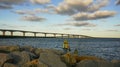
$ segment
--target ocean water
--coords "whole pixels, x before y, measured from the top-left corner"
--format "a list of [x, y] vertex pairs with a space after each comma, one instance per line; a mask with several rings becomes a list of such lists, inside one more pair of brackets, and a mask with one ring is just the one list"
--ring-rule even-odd
[[[82, 38], [70, 38], [68, 39], [67, 39], [71, 48], [71, 52], [75, 51], [74, 50], [74, 49], [78, 49], [79, 53], [80, 56], [87, 55], [93, 56], [97, 56], [103, 58], [105, 58], [107, 60], [111, 60], [113, 59], [120, 60], [120, 38], [84, 38], [86, 39]], [[17, 45], [24, 46], [26, 45], [35, 47], [40, 48], [50, 48], [62, 50], [62, 46], [63, 42], [66, 38], [0, 38], [0, 45]]]

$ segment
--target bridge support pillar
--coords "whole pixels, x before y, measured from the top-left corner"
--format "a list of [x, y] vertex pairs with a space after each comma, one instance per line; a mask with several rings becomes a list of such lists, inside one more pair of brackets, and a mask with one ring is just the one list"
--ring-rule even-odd
[[36, 37], [36, 33], [34, 33], [34, 37]]
[[23, 32], [23, 36], [25, 36], [25, 32]]
[[79, 34], [78, 37], [79, 38], [80, 38]]
[[5, 36], [5, 32], [7, 31], [1, 31], [3, 32], [3, 36]]
[[47, 36], [46, 32], [45, 34], [44, 32], [45, 38]]
[[13, 36], [13, 31], [11, 31], [11, 36]]
[[54, 35], [55, 38], [56, 36], [56, 34], [52, 34]]
[[62, 39], [63, 37], [63, 35], [65, 34], [61, 34]]
[[68, 33], [68, 38], [70, 38], [70, 35]]
[[73, 38], [75, 38], [75, 35], [73, 35]]

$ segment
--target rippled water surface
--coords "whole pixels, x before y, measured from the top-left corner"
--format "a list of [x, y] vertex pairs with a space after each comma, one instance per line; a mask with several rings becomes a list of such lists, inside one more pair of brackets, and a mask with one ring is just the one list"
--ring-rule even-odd
[[[77, 39], [71, 38], [73, 39], [66, 39], [68, 40], [72, 51], [76, 48], [79, 50], [79, 55], [89, 55], [96, 56], [104, 58], [108, 60], [116, 59], [120, 59], [120, 38], [108, 38], [110, 39], [106, 38], [101, 38], [91, 39], [93, 38], [87, 39], [79, 39], [75, 38]], [[0, 45], [22, 45], [20, 46], [29, 45], [35, 47], [45, 48], [49, 48], [62, 49], [62, 45], [64, 40], [63, 38], [0, 38]]]

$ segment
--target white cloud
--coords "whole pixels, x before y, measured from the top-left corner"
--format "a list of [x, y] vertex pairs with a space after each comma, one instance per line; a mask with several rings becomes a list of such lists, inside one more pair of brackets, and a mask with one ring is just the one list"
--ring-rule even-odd
[[81, 26], [90, 27], [95, 27], [96, 25], [91, 23], [85, 22], [78, 22], [80, 23], [77, 22], [75, 23], [70, 23], [70, 25], [78, 27], [83, 27]]
[[55, 9], [56, 8], [55, 5], [51, 4], [50, 4], [46, 6], [46, 8], [51, 9]]
[[28, 16], [23, 16], [21, 19], [25, 21], [29, 21], [40, 22], [46, 20], [45, 18], [32, 15]]
[[90, 20], [102, 19], [114, 16], [116, 13], [117, 12], [111, 11], [97, 11], [93, 13], [86, 13], [82, 12], [84, 13], [79, 13], [72, 16], [72, 19], [77, 21]]
[[64, 28], [64, 30], [72, 30], [72, 28]]
[[29, 10], [19, 10], [11, 11], [17, 14], [24, 15], [24, 14], [31, 15], [35, 15], [41, 13], [46, 13], [50, 14], [54, 12], [53, 11], [46, 8], [42, 9], [44, 8], [35, 8], [37, 9]]
[[14, 11], [11, 11], [18, 14], [25, 15], [23, 14], [35, 15], [35, 12], [31, 10], [18, 10]]
[[91, 0], [65, 0], [57, 6], [55, 11], [57, 12], [55, 13], [66, 15], [72, 15], [79, 12], [87, 12], [96, 11], [105, 6], [108, 4], [109, 0], [95, 0], [97, 1]]
[[84, 22], [69, 22], [69, 23], [57, 24], [57, 26], [69, 26], [82, 27], [96, 27], [97, 25], [92, 23]]
[[106, 31], [114, 32], [118, 32], [118, 30], [108, 30]]
[[36, 8], [34, 11], [38, 13], [49, 13], [49, 10], [47, 9]]
[[46, 4], [51, 2], [51, 0], [31, 0], [32, 3], [37, 4]]
[[81, 29], [83, 30], [90, 31], [92, 29]]
[[109, 1], [110, 0], [97, 0], [95, 4], [94, 2], [89, 8], [88, 6], [88, 11], [92, 12], [90, 11], [96, 11], [105, 6], [108, 5]]
[[120, 24], [116, 24], [115, 26], [120, 26]]
[[18, 14], [26, 14], [26, 11], [21, 10], [17, 10], [15, 11], [11, 11]]

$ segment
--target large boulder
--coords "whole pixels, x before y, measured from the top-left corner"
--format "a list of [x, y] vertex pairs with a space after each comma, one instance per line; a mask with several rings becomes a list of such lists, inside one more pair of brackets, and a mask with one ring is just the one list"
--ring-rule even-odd
[[36, 48], [34, 52], [37, 56], [41, 55], [39, 54], [43, 52], [43, 49], [39, 48]]
[[62, 55], [61, 57], [62, 61], [63, 61], [69, 66], [75, 65], [76, 63], [76, 58], [74, 57], [75, 56], [69, 53], [66, 54]]
[[40, 55], [39, 60], [45, 64], [49, 66], [47, 67], [66, 67], [66, 64], [61, 61], [60, 56], [50, 51], [42, 53], [40, 53]]
[[20, 51], [19, 46], [15, 45], [14, 46], [10, 45], [9, 46], [7, 45], [3, 46], [0, 46], [0, 52], [2, 53], [6, 53], [7, 51], [7, 53], [15, 51], [19, 51], [19, 49]]
[[109, 62], [105, 61], [92, 60], [84, 60], [80, 61], [80, 62], [76, 64], [76, 67], [113, 67], [113, 64]]
[[35, 50], [35, 54], [38, 55], [40, 55], [40, 53], [49, 52], [51, 52], [58, 55], [62, 55], [64, 53], [62, 51], [54, 49], [48, 49], [36, 48]]
[[120, 60], [112, 60], [111, 62], [113, 63], [114, 67], [120, 67]]
[[98, 63], [92, 60], [84, 60], [82, 61], [77, 64], [76, 63], [76, 67], [98, 67]]
[[64, 52], [60, 50], [54, 49], [46, 49], [46, 51], [50, 51], [54, 53], [55, 54], [59, 55], [63, 55]]
[[102, 61], [107, 61], [105, 59], [96, 57], [94, 56], [75, 56], [76, 60], [79, 61], [85, 60], [89, 60]]
[[29, 62], [28, 62], [21, 67], [48, 67], [48, 66], [41, 62], [37, 59], [33, 60]]
[[9, 63], [5, 63], [4, 66], [5, 67], [19, 67], [17, 65]]
[[7, 62], [11, 62], [12, 58], [12, 57], [7, 54], [1, 53], [0, 54], [0, 67], [3, 67], [4, 63]]
[[35, 48], [34, 48], [31, 46], [22, 46], [19, 48], [23, 51], [34, 52]]
[[20, 66], [30, 61], [30, 56], [28, 52], [24, 51], [22, 52], [13, 52], [9, 54], [13, 57], [14, 60], [14, 63]]

